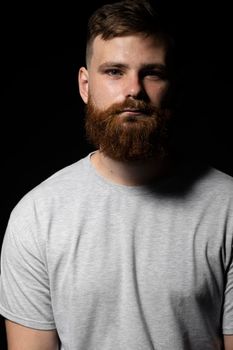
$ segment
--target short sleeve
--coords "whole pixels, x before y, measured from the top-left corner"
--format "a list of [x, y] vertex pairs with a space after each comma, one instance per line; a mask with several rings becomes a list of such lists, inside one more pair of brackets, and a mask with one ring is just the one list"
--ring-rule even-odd
[[53, 316], [50, 294], [49, 281], [46, 265], [40, 250], [38, 244], [35, 240], [36, 232], [31, 233], [31, 228], [21, 225], [11, 224], [11, 220], [9, 220], [8, 226], [4, 237], [1, 254], [0, 298], [0, 312], [2, 316], [12, 321], [28, 327], [44, 330], [48, 330], [56, 328]]

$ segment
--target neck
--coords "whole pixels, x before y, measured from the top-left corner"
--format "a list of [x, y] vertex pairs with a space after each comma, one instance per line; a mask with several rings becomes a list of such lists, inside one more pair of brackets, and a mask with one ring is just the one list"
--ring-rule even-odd
[[98, 173], [107, 179], [115, 183], [130, 186], [134, 186], [147, 184], [155, 180], [163, 175], [167, 171], [168, 167], [167, 161], [163, 161], [157, 157], [150, 159], [141, 161], [123, 162], [114, 160], [105, 155], [104, 153], [98, 150], [91, 156], [91, 161], [93, 165], [96, 169]]

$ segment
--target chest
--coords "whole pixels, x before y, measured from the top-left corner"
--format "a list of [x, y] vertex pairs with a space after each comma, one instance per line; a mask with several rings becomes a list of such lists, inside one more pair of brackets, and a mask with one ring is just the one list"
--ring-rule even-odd
[[71, 222], [64, 224], [54, 225], [53, 230], [56, 234], [56, 241], [54, 246], [50, 246], [49, 253], [49, 267], [52, 284], [61, 290], [66, 291], [65, 286], [69, 285], [76, 286], [74, 292], [80, 295], [88, 295], [105, 299], [114, 292], [118, 295], [124, 293], [132, 294], [135, 287], [141, 294], [160, 301], [162, 295], [167, 298], [177, 298], [181, 300], [187, 300], [191, 298], [208, 299], [210, 294], [214, 295], [216, 289], [213, 283], [217, 284], [217, 289], [223, 289], [223, 271], [226, 258], [226, 250], [224, 244], [224, 221], [213, 217], [212, 213], [207, 211], [204, 216], [201, 211], [194, 212], [183, 206], [166, 206], [152, 202], [135, 203], [131, 201], [119, 203], [113, 203], [110, 199], [96, 209], [88, 207], [84, 215], [78, 216]]

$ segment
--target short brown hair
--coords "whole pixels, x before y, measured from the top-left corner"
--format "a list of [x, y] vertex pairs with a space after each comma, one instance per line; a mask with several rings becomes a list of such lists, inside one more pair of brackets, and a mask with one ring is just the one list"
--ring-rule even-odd
[[166, 47], [167, 51], [174, 46], [172, 37], [167, 33], [165, 27], [161, 24], [161, 19], [158, 14], [152, 6], [149, 0], [123, 0], [110, 4], [106, 4], [96, 10], [91, 16], [88, 21], [87, 34], [86, 57], [87, 64], [89, 62], [92, 52], [92, 44], [95, 38], [99, 35], [101, 35], [102, 39], [107, 40], [111, 39], [115, 37], [130, 35], [140, 33], [147, 35], [156, 35]]

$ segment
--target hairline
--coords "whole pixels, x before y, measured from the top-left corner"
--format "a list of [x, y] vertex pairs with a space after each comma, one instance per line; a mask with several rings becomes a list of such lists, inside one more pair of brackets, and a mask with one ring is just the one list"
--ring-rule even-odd
[[105, 38], [104, 37], [103, 33], [98, 34], [94, 37], [93, 37], [87, 42], [86, 49], [86, 66], [89, 67], [90, 63], [93, 53], [93, 46], [94, 42], [97, 37], [105, 41], [109, 41], [115, 38], [122, 38], [130, 36], [144, 36], [145, 38], [152, 37], [153, 37], [158, 40], [158, 44], [159, 42], [161, 46], [163, 46], [167, 54], [170, 45], [169, 45], [168, 41], [170, 37], [167, 37], [165, 33], [161, 32], [144, 32], [140, 31], [136, 32], [137, 31], [133, 32], [129, 32], [125, 34], [120, 35], [122, 34], [112, 35], [111, 37]]

